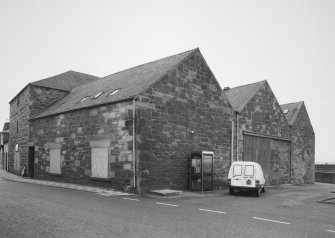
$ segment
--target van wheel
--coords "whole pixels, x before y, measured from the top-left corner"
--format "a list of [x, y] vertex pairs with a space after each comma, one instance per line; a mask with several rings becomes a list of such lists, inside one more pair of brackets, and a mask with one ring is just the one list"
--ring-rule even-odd
[[232, 195], [234, 194], [234, 189], [233, 188], [229, 188], [229, 194]]
[[256, 189], [256, 197], [260, 197], [261, 191], [261, 189]]

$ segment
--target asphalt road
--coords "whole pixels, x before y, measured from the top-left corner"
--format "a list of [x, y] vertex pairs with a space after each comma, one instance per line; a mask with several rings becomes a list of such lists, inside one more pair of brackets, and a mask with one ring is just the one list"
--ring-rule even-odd
[[230, 197], [226, 191], [222, 191], [203, 195], [174, 198], [164, 198], [141, 196], [118, 196], [111, 194], [98, 194], [73, 190], [0, 180], [0, 237], [37, 237], [157, 237], [283, 237], [335, 237], [335, 204], [316, 203], [319, 199], [335, 196], [329, 192], [335, 189], [335, 185], [319, 184], [307, 186], [295, 186], [270, 189], [258, 199], [249, 193], [241, 193]]

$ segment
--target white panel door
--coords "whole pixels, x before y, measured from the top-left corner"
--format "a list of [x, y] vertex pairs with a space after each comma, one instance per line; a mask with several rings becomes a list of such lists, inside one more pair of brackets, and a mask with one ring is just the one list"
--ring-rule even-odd
[[61, 162], [60, 149], [50, 149], [50, 173], [61, 174]]
[[108, 178], [108, 148], [92, 148], [91, 151], [92, 151], [91, 158], [91, 171], [92, 177], [103, 178]]

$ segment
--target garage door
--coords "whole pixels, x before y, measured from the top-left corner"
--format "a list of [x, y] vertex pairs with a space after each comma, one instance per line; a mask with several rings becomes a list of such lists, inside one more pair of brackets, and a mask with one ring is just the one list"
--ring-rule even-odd
[[243, 152], [243, 161], [253, 161], [259, 163], [262, 167], [265, 177], [266, 175], [267, 185], [273, 185], [289, 183], [290, 181], [290, 141], [270, 138], [260, 136], [243, 134], [244, 141]]

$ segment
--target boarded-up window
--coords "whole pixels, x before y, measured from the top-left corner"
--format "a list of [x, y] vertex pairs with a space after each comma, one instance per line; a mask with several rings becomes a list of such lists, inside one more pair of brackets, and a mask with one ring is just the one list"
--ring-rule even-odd
[[20, 161], [20, 156], [18, 152], [15, 152], [14, 157], [14, 169], [19, 171], [21, 169], [20, 166], [21, 168]]
[[61, 174], [61, 156], [60, 149], [50, 149], [50, 173], [59, 174]]
[[91, 158], [91, 175], [92, 177], [101, 178], [108, 178], [108, 148], [92, 148], [91, 151], [92, 151]]

